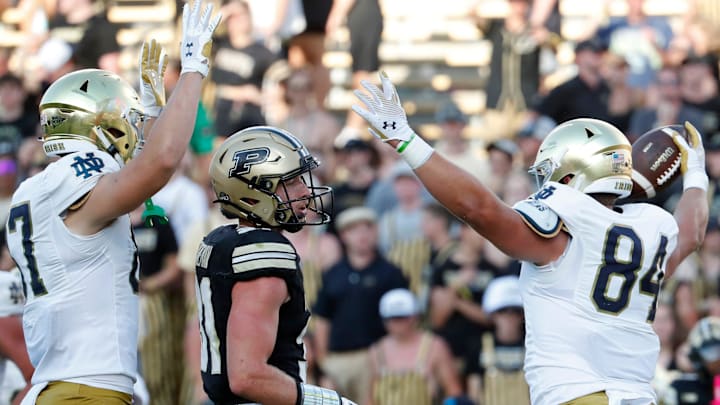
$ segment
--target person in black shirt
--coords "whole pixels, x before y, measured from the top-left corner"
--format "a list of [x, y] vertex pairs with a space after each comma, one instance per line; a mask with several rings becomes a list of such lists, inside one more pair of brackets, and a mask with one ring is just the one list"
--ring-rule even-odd
[[[338, 168], [348, 174], [344, 180], [332, 184], [334, 199], [333, 210], [333, 216], [350, 208], [365, 205], [365, 201], [371, 188], [378, 183], [378, 170], [380, 163], [380, 157], [377, 151], [370, 142], [358, 139], [354, 139], [347, 142], [337, 153]], [[335, 234], [335, 223], [331, 223], [329, 230]], [[390, 191], [394, 197], [394, 192]]]
[[471, 352], [476, 352], [483, 333], [490, 330], [490, 321], [487, 315], [482, 309], [482, 301], [485, 290], [492, 279], [501, 274], [505, 274], [505, 269], [498, 268], [484, 257], [483, 246], [487, 242], [463, 222], [460, 231], [460, 235], [457, 246], [443, 261], [436, 261], [431, 268], [429, 314], [430, 325], [434, 332], [446, 340], [454, 356], [461, 365], [461, 373], [466, 377], [465, 361]]
[[315, 331], [317, 358], [327, 377], [331, 379], [341, 393], [347, 392], [360, 403], [365, 403], [370, 389], [369, 360], [367, 356], [369, 347], [385, 334], [385, 328], [379, 313], [379, 304], [383, 293], [396, 288], [408, 288], [408, 283], [401, 271], [378, 253], [377, 215], [368, 207], [354, 207], [341, 212], [336, 219], [336, 228], [345, 249], [343, 257], [324, 274], [322, 286], [313, 310], [315, 315]]
[[602, 78], [601, 73], [602, 56], [604, 51], [602, 44], [595, 40], [589, 40], [578, 43], [575, 49], [575, 61], [578, 68], [578, 75], [555, 88], [543, 98], [533, 110], [539, 115], [549, 117], [558, 124], [576, 118], [591, 117], [615, 124], [608, 111], [609, 88]]
[[216, 405], [258, 403], [284, 405], [308, 405], [313, 404], [344, 405], [355, 404], [334, 391], [304, 383], [306, 360], [304, 354], [303, 337], [310, 315], [306, 308], [299, 255], [282, 231], [295, 232], [305, 225], [328, 223], [331, 217], [325, 212], [322, 197], [330, 195], [330, 188], [313, 186], [311, 173], [319, 163], [295, 137], [286, 131], [271, 127], [252, 127], [229, 136], [217, 150], [211, 161], [210, 174], [214, 192], [225, 216], [238, 219], [238, 224], [221, 226], [210, 232], [200, 244], [196, 258], [196, 286], [201, 339], [201, 372], [205, 391]]
[[528, 17], [532, 4], [530, 0], [509, 1], [508, 14], [502, 19], [492, 19], [482, 22], [484, 34], [492, 43], [492, 56], [490, 60], [490, 76], [487, 83], [487, 106], [491, 108], [502, 110], [508, 107], [523, 111], [537, 93], [540, 85], [540, 48], [542, 44], [535, 36]]
[[10, 73], [0, 76], [0, 138], [3, 142], [12, 144], [15, 151], [25, 138], [35, 137], [39, 132], [40, 125], [39, 124], [37, 108], [34, 104], [34, 100], [28, 97], [28, 93], [25, 88], [21, 78]]
[[214, 48], [215, 52], [211, 80], [216, 85], [215, 96], [215, 126], [218, 134], [230, 134], [254, 125], [264, 125], [266, 120], [261, 109], [261, 90], [263, 78], [268, 69], [277, 58], [268, 48], [253, 37], [253, 29], [250, 8], [245, 0], [227, 0], [223, 6], [224, 22], [228, 34], [217, 38]]
[[142, 214], [145, 207], [142, 205], [130, 214], [132, 229], [138, 252], [140, 274], [139, 287], [142, 302], [141, 311], [144, 327], [138, 344], [142, 376], [154, 405], [171, 405], [183, 403], [185, 363], [183, 361], [183, 339], [176, 339], [184, 333], [186, 316], [185, 297], [181, 288], [182, 273], [176, 262], [178, 247], [172, 227], [169, 223], [157, 221], [152, 226], [144, 221]]
[[119, 60], [121, 48], [117, 41], [117, 35], [122, 26], [109, 21], [105, 10], [97, 0], [59, 0], [57, 4], [57, 13], [48, 21], [50, 36], [62, 39], [71, 45], [73, 50], [73, 59], [78, 68], [98, 68], [115, 72], [120, 70], [119, 65]]

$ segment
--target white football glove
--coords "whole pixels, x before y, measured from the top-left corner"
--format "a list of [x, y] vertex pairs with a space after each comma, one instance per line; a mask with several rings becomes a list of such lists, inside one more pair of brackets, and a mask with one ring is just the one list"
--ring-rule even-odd
[[298, 390], [299, 398], [297, 402], [302, 405], [358, 405], [350, 400], [339, 395], [339, 393], [333, 390], [309, 384], [302, 383], [298, 382]]
[[166, 101], [164, 83], [164, 76], [168, 61], [162, 46], [153, 39], [148, 42], [144, 42], [141, 49], [139, 65], [140, 81], [140, 100], [144, 108], [146, 115], [152, 117], [158, 117]]
[[702, 141], [702, 137], [700, 133], [690, 122], [686, 121], [684, 125], [688, 138], [687, 142], [682, 135], [677, 133], [673, 134], [673, 140], [681, 152], [681, 171], [683, 175], [683, 189], [694, 188], [700, 188], [707, 191], [708, 185], [708, 178], [705, 168], [705, 153]]
[[180, 52], [182, 69], [181, 74], [189, 72], [198, 72], [205, 77], [208, 75], [210, 65], [209, 58], [211, 53], [212, 39], [213, 32], [219, 23], [222, 15], [219, 13], [211, 19], [213, 7], [212, 3], [207, 5], [204, 12], [200, 16], [201, 0], [196, 0], [192, 8], [187, 2], [183, 8], [183, 28], [181, 46]]
[[392, 140], [396, 140], [405, 142], [409, 141], [414, 134], [408, 123], [406, 114], [401, 104], [395, 87], [384, 72], [380, 72], [379, 75], [381, 82], [382, 90], [377, 86], [365, 80], [361, 81], [361, 85], [368, 91], [368, 95], [359, 90], [355, 90], [354, 93], [359, 100], [364, 104], [367, 109], [365, 109], [356, 105], [352, 105], [352, 109], [359, 115], [368, 122], [370, 126], [369, 131], [375, 136], [385, 142]]
[[364, 104], [365, 108], [352, 104], [353, 111], [362, 117], [370, 125], [368, 129], [371, 134], [384, 142], [394, 140], [399, 142], [396, 148], [405, 161], [414, 169], [424, 164], [431, 156], [434, 150], [409, 127], [406, 113], [402, 106], [396, 89], [384, 71], [379, 73], [382, 89], [364, 80], [360, 84], [366, 89], [369, 95], [358, 90], [354, 91], [355, 96]]

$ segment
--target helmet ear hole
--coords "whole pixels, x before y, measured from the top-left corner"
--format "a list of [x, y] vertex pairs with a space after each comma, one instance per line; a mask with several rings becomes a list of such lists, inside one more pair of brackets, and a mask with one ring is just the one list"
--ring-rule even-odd
[[569, 184], [572, 179], [574, 178], [574, 174], [568, 174], [561, 179], [560, 178], [559, 183], [564, 184]]
[[[122, 137], [125, 136], [125, 133], [119, 129], [115, 128], [108, 128], [107, 130], [113, 137], [117, 139]], [[127, 144], [126, 147], [129, 147]]]

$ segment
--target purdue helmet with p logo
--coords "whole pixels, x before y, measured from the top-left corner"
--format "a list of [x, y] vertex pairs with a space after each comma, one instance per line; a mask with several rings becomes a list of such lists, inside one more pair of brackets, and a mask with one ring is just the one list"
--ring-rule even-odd
[[537, 178], [540, 185], [547, 181], [554, 181], [566, 184], [586, 194], [614, 194], [621, 198], [628, 196], [632, 189], [632, 169], [631, 144], [622, 132], [609, 123], [597, 119], [581, 118], [568, 121], [559, 125], [549, 133], [540, 146], [534, 163], [530, 170]]
[[42, 139], [45, 153], [49, 156], [60, 156], [71, 152], [99, 149], [107, 152], [121, 164], [131, 159], [142, 142], [141, 124], [144, 119], [143, 109], [136, 91], [124, 80], [111, 72], [97, 69], [84, 69], [67, 74], [54, 82], [43, 95], [39, 107], [43, 134]]
[[[210, 174], [213, 190], [224, 214], [229, 217], [235, 217], [246, 220], [259, 227], [277, 227], [293, 232], [298, 231], [302, 225], [316, 225], [328, 223], [330, 219], [329, 211], [324, 206], [332, 203], [332, 196], [330, 187], [315, 186], [311, 171], [319, 166], [319, 162], [312, 156], [301, 142], [288, 132], [278, 128], [263, 126], [246, 128], [228, 137], [215, 153], [210, 164]], [[308, 195], [294, 199], [286, 199], [287, 191], [280, 193], [285, 182], [300, 176], [309, 191]], [[306, 203], [310, 213], [304, 218], [297, 218], [291, 206], [296, 203]]]

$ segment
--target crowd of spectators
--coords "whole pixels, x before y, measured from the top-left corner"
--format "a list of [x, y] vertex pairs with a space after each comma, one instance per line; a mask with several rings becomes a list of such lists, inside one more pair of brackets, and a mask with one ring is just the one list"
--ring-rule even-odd
[[[194, 251], [202, 235], [226, 221], [212, 204], [206, 167], [215, 145], [234, 132], [253, 125], [275, 125], [293, 132], [323, 163], [317, 181], [334, 186], [334, 221], [327, 228], [311, 227], [289, 236], [303, 260], [307, 299], [314, 317], [307, 335], [309, 379], [334, 388], [361, 404], [394, 404], [383, 382], [385, 368], [418, 372], [435, 404], [445, 396], [466, 395], [480, 405], [519, 404], [527, 398], [522, 374], [522, 311], [516, 284], [519, 266], [437, 204], [406, 165], [366, 135], [352, 114], [334, 114], [325, 107], [331, 79], [322, 57], [325, 45], [342, 25], [349, 26], [353, 88], [383, 64], [378, 52], [383, 28], [382, 4], [379, 0], [271, 1], [222, 0], [223, 22], [213, 48], [214, 56], [207, 94], [199, 111], [191, 148], [183, 168], [154, 199], [170, 216], [169, 228], [146, 229], [140, 220], [133, 221], [141, 260], [144, 328], [140, 348], [142, 369], [153, 404], [200, 404], [206, 401], [199, 377], [199, 340], [194, 302]], [[683, 349], [689, 331], [700, 317], [720, 314], [720, 102], [719, 45], [714, 42], [718, 24], [701, 13], [708, 0], [683, 0], [688, 13], [672, 17], [646, 14], [643, 5], [650, 0], [626, 0], [623, 14], [594, 16], [581, 38], [562, 38], [560, 0], [508, 0], [506, 17], [489, 19], [482, 15], [483, 0], [467, 11], [493, 46], [487, 92], [487, 114], [500, 112], [504, 118], [492, 139], [468, 138], [468, 128], [476, 123], [452, 101], [436, 105], [436, 123], [441, 130], [434, 148], [470, 172], [510, 204], [529, 196], [537, 185], [526, 172], [541, 141], [555, 124], [578, 117], [594, 117], [614, 123], [632, 141], [653, 127], [690, 121], [704, 133], [711, 200], [711, 218], [703, 249], [684, 263], [673, 279], [664, 281], [655, 323], [662, 345], [657, 382], [658, 394], [667, 395], [674, 372], [686, 371]], [[20, 0], [0, 6], [23, 11], [21, 29], [26, 38], [22, 46], [0, 49], [0, 219], [5, 220], [15, 185], [47, 164], [39, 141], [38, 100], [46, 86], [65, 72], [92, 66], [128, 75], [120, 66], [117, 33], [125, 26], [109, 22], [101, 0]], [[558, 50], [562, 44], [572, 43], [571, 74], [558, 82]], [[672, 210], [681, 190], [679, 184], [651, 202]], [[178, 61], [171, 60], [166, 79], [168, 92], [178, 78]], [[381, 298], [392, 289], [401, 308], [383, 308]], [[542, 63], [548, 53], [555, 63]]]

